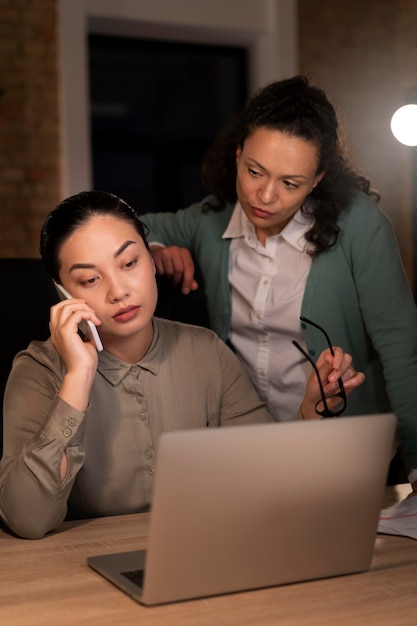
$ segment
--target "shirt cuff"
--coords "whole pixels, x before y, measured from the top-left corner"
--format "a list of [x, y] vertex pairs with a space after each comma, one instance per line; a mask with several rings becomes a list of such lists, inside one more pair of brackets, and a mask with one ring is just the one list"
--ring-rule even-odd
[[60, 441], [64, 447], [71, 445], [79, 445], [82, 440], [85, 428], [85, 421], [84, 419], [85, 413], [79, 411], [67, 403], [57, 395], [51, 406], [48, 416], [43, 424], [42, 431], [48, 438]]

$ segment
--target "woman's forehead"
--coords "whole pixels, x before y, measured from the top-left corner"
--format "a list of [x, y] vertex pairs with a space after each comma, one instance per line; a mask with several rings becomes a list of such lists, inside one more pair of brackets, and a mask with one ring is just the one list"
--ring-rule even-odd
[[110, 215], [93, 215], [84, 223], [77, 228], [63, 243], [61, 247], [60, 254], [61, 259], [68, 255], [78, 254], [82, 252], [83, 255], [107, 252], [112, 253], [117, 250], [123, 245], [125, 241], [130, 241], [144, 245], [142, 238], [130, 221]]

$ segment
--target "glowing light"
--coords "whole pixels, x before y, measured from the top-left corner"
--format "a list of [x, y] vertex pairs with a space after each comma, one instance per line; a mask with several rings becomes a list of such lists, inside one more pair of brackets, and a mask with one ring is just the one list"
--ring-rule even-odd
[[398, 141], [408, 146], [417, 146], [417, 104], [407, 104], [407, 105], [400, 107], [393, 115], [391, 119], [391, 129], [394, 136]]

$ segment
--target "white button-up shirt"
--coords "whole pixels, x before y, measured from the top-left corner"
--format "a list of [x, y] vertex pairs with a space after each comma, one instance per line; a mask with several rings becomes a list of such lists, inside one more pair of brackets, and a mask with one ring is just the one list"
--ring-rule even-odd
[[303, 398], [307, 379], [311, 373], [311, 366], [292, 343], [293, 338], [305, 348], [299, 320], [303, 296], [312, 261], [311, 256], [307, 254], [308, 245], [304, 236], [311, 222], [298, 211], [281, 233], [267, 238], [265, 247], [257, 239], [255, 229], [237, 203], [223, 238], [231, 238], [229, 265], [229, 281], [231, 289], [232, 319], [230, 339], [237, 353], [245, 365], [260, 396], [268, 405], [270, 411], [277, 421], [286, 421], [294, 419], [294, 407], [298, 407]]

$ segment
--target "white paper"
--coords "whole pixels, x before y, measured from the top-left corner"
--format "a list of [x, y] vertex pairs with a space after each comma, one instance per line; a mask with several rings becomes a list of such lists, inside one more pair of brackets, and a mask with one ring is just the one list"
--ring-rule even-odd
[[413, 496], [393, 506], [381, 510], [378, 527], [378, 533], [406, 536], [417, 540], [417, 496]]

